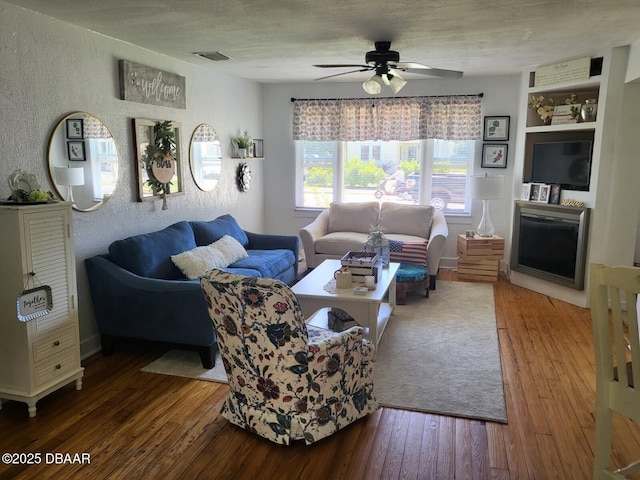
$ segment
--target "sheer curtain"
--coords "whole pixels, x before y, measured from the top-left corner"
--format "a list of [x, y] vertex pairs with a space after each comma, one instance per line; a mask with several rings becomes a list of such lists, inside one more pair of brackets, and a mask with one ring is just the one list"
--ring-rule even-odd
[[403, 141], [429, 139], [460, 140], [476, 140], [481, 138], [481, 95], [456, 95], [452, 96], [363, 99], [338, 99], [294, 100], [293, 125], [293, 139], [312, 141], [356, 141], [375, 140], [388, 141], [392, 140]]

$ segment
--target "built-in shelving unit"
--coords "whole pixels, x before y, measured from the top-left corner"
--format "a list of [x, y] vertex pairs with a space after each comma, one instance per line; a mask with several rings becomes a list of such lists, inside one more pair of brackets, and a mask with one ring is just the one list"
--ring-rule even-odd
[[[614, 172], [613, 165], [617, 162], [621, 146], [619, 137], [624, 131], [619, 122], [622, 105], [621, 100], [628, 55], [628, 47], [617, 47], [592, 58], [600, 62], [597, 73], [586, 79], [535, 87], [535, 67], [522, 73], [521, 101], [519, 120], [517, 129], [514, 174], [514, 195], [517, 200], [523, 184], [530, 179], [533, 141], [552, 141], [579, 138], [589, 138], [593, 143], [589, 189], [585, 191], [568, 190], [561, 192], [561, 200], [569, 198], [580, 201], [592, 212], [589, 228], [586, 265], [592, 262], [615, 263], [620, 256], [613, 244], [603, 240], [603, 232], [627, 230], [627, 226], [622, 224], [621, 219], [612, 220], [611, 212], [619, 192], [612, 185]], [[532, 95], [554, 98], [554, 105], [565, 104], [565, 99], [573, 94], [577, 96], [573, 103], [584, 104], [586, 99], [597, 99], [598, 107], [595, 121], [563, 124], [546, 125], [534, 109], [528, 106]], [[512, 270], [510, 279], [516, 284], [580, 306], [589, 306], [588, 289], [582, 291], [561, 287], [556, 284]], [[635, 227], [631, 235], [635, 238]], [[513, 240], [508, 249], [513, 247]]]

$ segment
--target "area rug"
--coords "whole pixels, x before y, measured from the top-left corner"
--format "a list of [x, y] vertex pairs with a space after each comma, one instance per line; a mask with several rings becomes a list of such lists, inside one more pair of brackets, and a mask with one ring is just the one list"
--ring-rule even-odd
[[415, 296], [409, 298], [406, 306], [397, 306], [384, 332], [379, 345], [374, 369], [376, 393], [379, 403], [384, 406], [506, 423], [507, 421], [492, 284], [438, 281], [436, 290], [431, 292], [429, 299], [418, 300]]
[[[415, 295], [408, 297], [407, 305], [396, 307], [379, 344], [374, 370], [376, 395], [381, 406], [507, 423], [492, 284], [438, 281], [437, 290], [431, 292], [429, 299]], [[173, 350], [142, 369], [144, 371], [226, 383], [226, 377], [219, 355], [214, 369], [204, 369], [196, 352]]]

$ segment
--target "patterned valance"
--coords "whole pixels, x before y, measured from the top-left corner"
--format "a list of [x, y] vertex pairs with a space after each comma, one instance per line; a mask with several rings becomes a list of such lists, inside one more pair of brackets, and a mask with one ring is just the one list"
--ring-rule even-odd
[[205, 124], [201, 124], [196, 130], [191, 141], [196, 142], [214, 142], [218, 140], [217, 134], [215, 130], [212, 126]]
[[84, 138], [89, 139], [110, 139], [113, 137], [109, 131], [100, 120], [95, 117], [88, 115], [83, 115], [83, 122]]
[[358, 141], [375, 140], [388, 141], [392, 140], [403, 141], [426, 139], [465, 140], [476, 140], [481, 138], [481, 95], [458, 95], [454, 96], [385, 98], [371, 99], [338, 99], [294, 100], [293, 125], [293, 139], [313, 141]]

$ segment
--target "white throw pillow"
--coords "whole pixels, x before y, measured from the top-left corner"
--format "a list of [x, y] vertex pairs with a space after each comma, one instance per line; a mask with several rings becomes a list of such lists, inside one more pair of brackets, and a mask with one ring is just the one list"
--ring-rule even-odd
[[247, 252], [241, 244], [231, 236], [226, 235], [207, 246], [198, 247], [180, 254], [171, 256], [171, 260], [184, 274], [188, 279], [196, 279], [201, 277], [208, 271], [214, 268], [224, 268], [233, 263], [248, 256]]
[[240, 242], [233, 237], [228, 235], [226, 235], [210, 245], [219, 250], [223, 257], [225, 263], [224, 267], [228, 266], [242, 259], [248, 258], [248, 254]]

